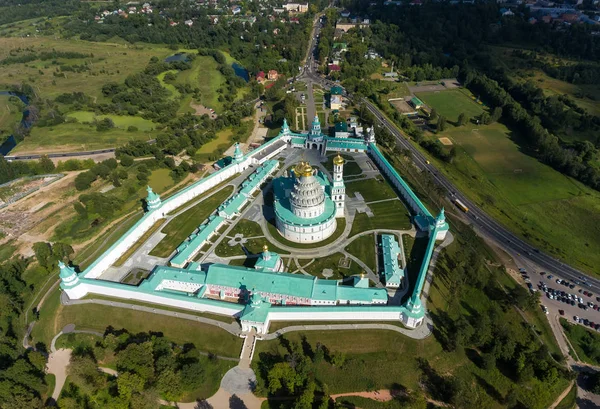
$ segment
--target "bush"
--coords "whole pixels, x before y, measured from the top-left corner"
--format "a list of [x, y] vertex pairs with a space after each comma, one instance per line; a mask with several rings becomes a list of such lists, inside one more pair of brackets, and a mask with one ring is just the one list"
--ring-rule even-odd
[[132, 125], [128, 126], [127, 131], [130, 132], [137, 132], [138, 130], [139, 129], [135, 126]]

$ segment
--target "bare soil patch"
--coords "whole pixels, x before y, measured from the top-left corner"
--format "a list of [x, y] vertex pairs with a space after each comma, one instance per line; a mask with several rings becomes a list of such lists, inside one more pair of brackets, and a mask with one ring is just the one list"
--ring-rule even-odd
[[402, 114], [407, 114], [411, 113], [416, 112], [415, 108], [408, 104], [405, 100], [401, 99], [395, 99], [389, 101], [394, 107], [396, 110]]
[[439, 142], [446, 146], [452, 146], [453, 144], [451, 140], [447, 137], [441, 137], [440, 139], [439, 137]]
[[208, 108], [200, 104], [195, 104], [192, 100], [190, 103], [190, 107], [194, 109], [195, 111], [195, 115], [200, 116], [207, 114], [212, 119], [216, 119], [217, 117], [216, 113], [215, 113]]

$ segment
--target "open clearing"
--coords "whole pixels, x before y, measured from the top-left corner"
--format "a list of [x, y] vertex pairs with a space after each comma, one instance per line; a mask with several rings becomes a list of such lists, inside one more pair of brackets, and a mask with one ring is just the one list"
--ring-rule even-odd
[[10, 101], [11, 96], [5, 95], [0, 95], [0, 141], [2, 141], [4, 134], [9, 135], [11, 134], [15, 127], [21, 119], [22, 115], [22, 112], [20, 107], [17, 103]]
[[480, 115], [484, 110], [483, 106], [473, 100], [468, 90], [464, 89], [452, 89], [448, 90], [431, 92], [422, 92], [415, 94], [431, 108], [435, 108], [439, 115], [446, 117], [448, 121], [457, 122], [459, 114], [464, 113], [469, 118]]
[[452, 166], [432, 158], [460, 190], [466, 194], [486, 211], [515, 232], [541, 248], [587, 272], [597, 274], [596, 267], [600, 261], [600, 253], [591, 250], [600, 246], [600, 193], [588, 188], [541, 163], [534, 158], [523, 153], [518, 145], [506, 135], [511, 134], [504, 125], [498, 123], [483, 127], [467, 126], [445, 132], [460, 148]]

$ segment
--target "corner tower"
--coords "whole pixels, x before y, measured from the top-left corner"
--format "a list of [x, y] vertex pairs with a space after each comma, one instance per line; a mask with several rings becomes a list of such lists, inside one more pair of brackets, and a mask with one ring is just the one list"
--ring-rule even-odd
[[161, 206], [162, 203], [159, 195], [154, 192], [150, 186], [147, 186], [147, 195], [146, 199], [147, 211], [149, 212], [154, 210]]
[[332, 194], [332, 200], [334, 201], [336, 209], [335, 218], [345, 217], [345, 185], [343, 179], [343, 167], [345, 162], [343, 158], [338, 154], [333, 160], [333, 182], [331, 196]]

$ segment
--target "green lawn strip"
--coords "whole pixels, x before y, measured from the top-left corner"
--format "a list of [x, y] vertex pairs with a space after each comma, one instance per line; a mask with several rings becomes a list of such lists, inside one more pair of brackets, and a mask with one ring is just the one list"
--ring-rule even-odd
[[577, 386], [575, 383], [570, 389], [568, 393], [559, 403], [555, 408], [556, 409], [573, 409], [576, 407], [577, 401]]
[[55, 323], [54, 319], [60, 308], [62, 308], [60, 302], [60, 290], [57, 286], [52, 292], [48, 293], [42, 306], [39, 312], [39, 317], [33, 328], [31, 333], [32, 345], [40, 341], [49, 347], [51, 340], [62, 328]]
[[177, 74], [180, 72], [177, 70], [170, 70], [161, 73], [157, 75], [157, 79], [158, 79], [162, 87], [163, 87], [169, 91], [171, 95], [168, 97], [171, 99], [178, 99], [182, 96], [181, 95], [174, 85], [171, 84], [164, 81], [164, 77], [168, 74]]
[[149, 271], [136, 268], [133, 268], [121, 281], [122, 283], [127, 284], [134, 285], [138, 285], [141, 281], [145, 279], [150, 275]]
[[560, 318], [560, 322], [563, 328], [565, 334], [575, 351], [581, 361], [596, 366], [600, 365], [600, 333], [588, 329], [582, 325], [578, 325], [572, 324], [564, 318]]
[[167, 257], [217, 208], [220, 204], [226, 200], [233, 191], [233, 187], [227, 186], [213, 194], [199, 203], [169, 221], [169, 222], [162, 230], [166, 235], [149, 254], [159, 257]]
[[234, 131], [230, 128], [226, 128], [216, 133], [216, 138], [204, 143], [197, 151], [195, 157], [196, 160], [202, 162], [213, 161], [221, 157], [224, 152], [233, 144]]
[[[346, 159], [343, 169], [343, 173], [344, 177], [347, 176], [354, 176], [362, 174], [362, 170], [359, 165], [355, 162], [354, 158], [350, 157], [347, 155], [343, 155], [344, 159]], [[338, 155], [330, 155], [327, 161], [324, 165], [329, 172], [333, 172], [333, 159]]]
[[[407, 328], [399, 321], [271, 321], [269, 328], [269, 333], [273, 333], [283, 328], [291, 326], [298, 326], [321, 325], [341, 325], [350, 323], [353, 324], [386, 324], [401, 328]], [[381, 331], [387, 331], [386, 329]]]
[[216, 246], [215, 250], [215, 254], [220, 257], [242, 256], [246, 254], [243, 250], [240, 244], [237, 244], [233, 246], [229, 246], [229, 239], [225, 238]]
[[351, 197], [354, 197], [355, 192], [359, 192], [366, 202], [389, 199], [398, 197], [396, 193], [389, 183], [381, 178], [371, 178], [355, 181], [349, 181], [345, 183], [346, 189], [346, 194]]
[[376, 229], [388, 229], [403, 230], [410, 229], [411, 225], [409, 212], [400, 200], [392, 200], [384, 202], [374, 203], [368, 205], [375, 216], [370, 217], [365, 213], [357, 213], [354, 219], [350, 235], [350, 237], [361, 232]]
[[[362, 269], [354, 260], [348, 260], [350, 263], [349, 268], [344, 268], [339, 265], [341, 259], [345, 258], [344, 253], [335, 253], [326, 257], [316, 258], [309, 265], [310, 259], [298, 259], [299, 263], [307, 273], [320, 278], [324, 278], [322, 274], [323, 269], [327, 268], [333, 270], [333, 276], [328, 279], [343, 279], [352, 275], [356, 275], [362, 273]], [[295, 264], [292, 264], [291, 270], [296, 270]]]
[[378, 273], [376, 267], [376, 252], [374, 234], [368, 234], [362, 236], [355, 239], [346, 247], [346, 251], [355, 256], [364, 263], [376, 274]]
[[118, 267], [123, 265], [123, 263], [137, 251], [164, 223], [166, 219], [162, 218], [154, 223], [149, 230], [144, 233], [119, 259], [117, 259], [113, 265]]
[[[199, 201], [204, 200], [203, 198], [217, 191], [219, 191], [230, 182], [234, 179], [240, 175], [236, 174], [203, 193], [201, 197], [197, 197], [181, 205], [167, 214], [168, 216], [172, 216], [180, 212], [191, 204], [191, 203]], [[183, 186], [182, 188], [179, 190], [183, 190]], [[165, 200], [165, 198], [162, 199]]]
[[[85, 329], [103, 332], [110, 326], [116, 329], [126, 328], [131, 333], [156, 331], [164, 333], [167, 337], [178, 344], [193, 343], [199, 350], [229, 357], [238, 357], [242, 342], [241, 339], [215, 326], [183, 319], [121, 308], [95, 304], [82, 304], [84, 305], [61, 306], [57, 308], [48, 308], [49, 317], [41, 317], [36, 325], [32, 334], [35, 342], [43, 342], [48, 345], [54, 335], [66, 325], [71, 323], [75, 324], [77, 329]], [[58, 293], [56, 299], [59, 305]], [[42, 308], [41, 315], [45, 312]]]
[[235, 321], [235, 319], [231, 317], [222, 315], [195, 311], [182, 308], [173, 307], [150, 303], [147, 303], [135, 300], [112, 297], [96, 294], [88, 294], [82, 299], [89, 299], [104, 300], [108, 301], [125, 303], [140, 306], [154, 308], [162, 310], [177, 312], [208, 318], [227, 323], [231, 323]]
[[0, 95], [0, 141], [3, 141], [5, 136], [12, 134], [16, 125], [17, 125], [22, 118], [22, 104], [20, 100], [13, 102], [9, 95]]
[[67, 117], [77, 119], [78, 122], [83, 123], [92, 123], [96, 120], [99, 121], [106, 118], [111, 119], [116, 127], [127, 130], [128, 126], [135, 126], [141, 131], [151, 131], [162, 125], [155, 123], [150, 120], [137, 116], [108, 114], [104, 115], [97, 115], [93, 112], [85, 111], [73, 111], [68, 114]]
[[183, 84], [189, 84], [200, 89], [201, 99], [199, 102], [206, 107], [214, 109], [219, 112], [223, 109], [223, 105], [218, 99], [218, 95], [217, 91], [225, 82], [225, 78], [218, 69], [218, 65], [212, 56], [197, 56], [192, 63], [192, 69], [181, 71], [177, 76], [176, 83]]
[[14, 255], [14, 251], [16, 250], [16, 246], [13, 245], [14, 241], [13, 242], [12, 240], [8, 242], [3, 244], [0, 248], [0, 263], [5, 261], [9, 259]]
[[479, 115], [484, 111], [484, 107], [468, 96], [461, 89], [451, 89], [451, 90], [424, 92], [418, 92], [415, 95], [431, 108], [435, 108], [439, 115], [445, 116], [449, 122], [457, 122], [458, 116], [464, 112], [468, 119]]
[[273, 224], [274, 220], [268, 221], [267, 225], [270, 233], [276, 241], [280, 243], [288, 246], [297, 248], [302, 249], [311, 249], [323, 246], [328, 244], [334, 241], [340, 237], [344, 231], [346, 224], [345, 219], [337, 219], [337, 225], [336, 229], [332, 235], [328, 238], [322, 241], [314, 243], [305, 243], [305, 244], [293, 242], [282, 237], [278, 230]]

